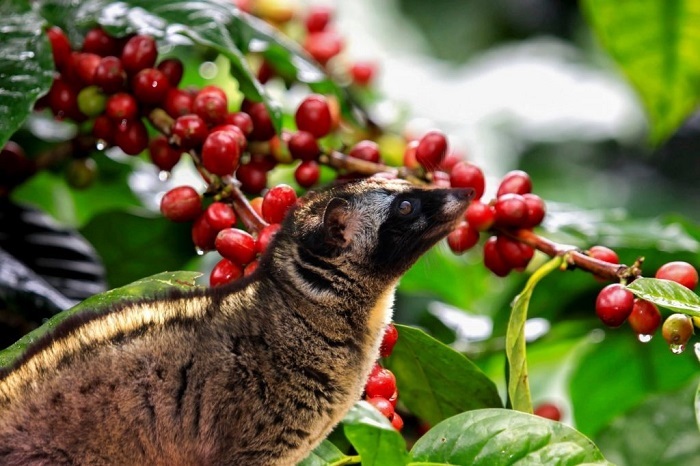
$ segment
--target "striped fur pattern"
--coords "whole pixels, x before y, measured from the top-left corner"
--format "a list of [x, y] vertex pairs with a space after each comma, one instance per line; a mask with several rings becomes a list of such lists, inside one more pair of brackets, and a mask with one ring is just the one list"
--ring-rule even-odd
[[460, 220], [469, 199], [466, 190], [420, 189], [399, 181], [364, 180], [307, 196], [288, 216], [253, 276], [220, 288], [176, 293], [156, 299], [119, 304], [108, 313], [79, 315], [61, 323], [50, 336], [35, 343], [14, 367], [0, 375], [0, 464], [8, 466], [75, 465], [296, 465], [326, 436], [361, 395], [391, 313], [395, 285], [403, 272]]

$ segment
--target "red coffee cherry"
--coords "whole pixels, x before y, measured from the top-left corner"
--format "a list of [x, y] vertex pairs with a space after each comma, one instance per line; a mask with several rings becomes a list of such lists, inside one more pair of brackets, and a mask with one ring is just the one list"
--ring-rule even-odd
[[365, 391], [368, 398], [381, 397], [388, 399], [393, 395], [396, 390], [396, 380], [394, 375], [390, 370], [379, 367], [373, 370], [366, 384]]
[[124, 46], [121, 56], [122, 63], [124, 68], [129, 75], [134, 75], [144, 68], [152, 68], [155, 64], [157, 57], [157, 46], [155, 41], [151, 36], [137, 35], [130, 38]]
[[465, 218], [471, 227], [477, 231], [486, 231], [492, 227], [494, 223], [496, 214], [494, 208], [491, 206], [478, 201], [472, 201], [469, 205], [465, 213]]
[[320, 166], [314, 161], [303, 161], [295, 170], [294, 175], [295, 179], [299, 185], [305, 188], [309, 188], [315, 184], [320, 177]]
[[281, 184], [269, 190], [264, 196], [262, 206], [262, 211], [263, 217], [267, 222], [272, 224], [277, 223], [281, 223], [288, 209], [296, 202], [297, 198], [296, 194], [293, 188], [285, 184]]
[[332, 14], [332, 10], [330, 7], [322, 5], [315, 5], [310, 8], [305, 21], [306, 28], [309, 33], [319, 32], [324, 30], [331, 20]]
[[514, 170], [507, 173], [503, 178], [498, 188], [497, 197], [507, 193], [511, 193], [523, 195], [531, 192], [532, 188], [532, 182], [530, 176], [525, 172], [521, 170]]
[[79, 111], [77, 100], [77, 91], [61, 78], [57, 78], [53, 82], [48, 94], [48, 98], [49, 106], [56, 117], [61, 118], [69, 118], [77, 121], [81, 121], [86, 117]]
[[645, 300], [637, 298], [635, 298], [632, 311], [628, 318], [629, 325], [635, 333], [639, 335], [653, 335], [661, 324], [662, 317], [658, 308], [655, 304]]
[[97, 26], [86, 33], [82, 48], [83, 52], [96, 54], [102, 57], [113, 56], [120, 54], [120, 47], [119, 40], [116, 38], [108, 35], [104, 30]]
[[373, 141], [367, 140], [362, 140], [355, 144], [349, 152], [349, 155], [356, 158], [370, 162], [379, 163], [380, 159], [380, 153], [378, 144]]
[[228, 113], [228, 104], [225, 95], [222, 99], [221, 94], [213, 92], [210, 90], [206, 92], [202, 91], [195, 97], [192, 106], [193, 112], [198, 115], [210, 124], [214, 125], [222, 123]]
[[416, 149], [416, 159], [426, 170], [433, 171], [438, 167], [446, 155], [448, 146], [447, 139], [444, 134], [438, 131], [430, 131], [421, 138]]
[[484, 175], [481, 169], [475, 165], [465, 161], [462, 161], [455, 164], [450, 175], [450, 183], [452, 187], [461, 187], [474, 189], [475, 193], [474, 200], [479, 200], [483, 195], [485, 187], [485, 182]]
[[256, 259], [251, 262], [245, 266], [244, 271], [244, 276], [246, 277], [252, 274], [258, 267], [259, 263], [258, 259]]
[[148, 146], [148, 135], [147, 130], [143, 122], [138, 118], [133, 120], [124, 120], [117, 126], [117, 130], [114, 137], [115, 144], [124, 152], [129, 155], [137, 155], [144, 151]]
[[184, 71], [184, 67], [182, 61], [176, 58], [171, 58], [162, 61], [157, 65], [157, 69], [164, 73], [170, 83], [171, 87], [176, 88], [179, 84], [182, 78]]
[[111, 119], [107, 115], [103, 114], [95, 118], [92, 131], [93, 136], [104, 141], [109, 145], [113, 144], [114, 135], [116, 131], [117, 124]]
[[210, 285], [213, 287], [224, 285], [229, 283], [243, 276], [243, 270], [241, 266], [229, 260], [224, 258], [215, 265], [210, 274]]
[[320, 153], [320, 148], [314, 135], [306, 131], [298, 131], [292, 134], [289, 139], [288, 144], [289, 151], [293, 158], [305, 161], [309, 161], [316, 160]]
[[227, 114], [225, 117], [223, 124], [231, 124], [240, 128], [244, 135], [250, 135], [253, 130], [253, 121], [250, 116], [246, 113], [242, 112], [235, 112]]
[[476, 245], [479, 239], [479, 232], [466, 222], [462, 222], [447, 236], [447, 241], [450, 248], [454, 253], [459, 254], [463, 253]]
[[609, 327], [619, 327], [628, 317], [631, 314], [634, 302], [634, 295], [621, 284], [610, 284], [603, 288], [599, 293], [596, 302], [596, 313], [602, 322]]
[[281, 225], [276, 223], [275, 224], [271, 224], [263, 228], [259, 233], [256, 242], [256, 250], [259, 254], [263, 254], [267, 249], [270, 242], [281, 227]]
[[693, 324], [691, 318], [684, 314], [676, 313], [669, 316], [664, 322], [662, 328], [662, 335], [669, 345], [674, 353], [680, 353], [684, 350], [685, 346], [693, 334]]
[[510, 193], [507, 193], [497, 198], [496, 202], [494, 206], [496, 215], [495, 224], [506, 227], [522, 227], [527, 220], [527, 205], [522, 195]]
[[139, 109], [136, 99], [131, 94], [125, 93], [118, 93], [109, 97], [106, 102], [105, 110], [105, 114], [110, 118], [119, 124], [123, 120], [132, 120], [137, 118], [139, 114]]
[[335, 31], [331, 30], [322, 31], [308, 34], [304, 43], [304, 49], [317, 61], [322, 65], [325, 65], [330, 59], [339, 54], [343, 47], [343, 40]]
[[163, 102], [163, 109], [173, 118], [177, 118], [181, 116], [193, 113], [192, 108], [194, 98], [187, 92], [180, 89], [173, 88], [171, 87], [168, 91]]
[[101, 59], [96, 68], [93, 77], [94, 84], [102, 88], [106, 93], [110, 94], [118, 92], [124, 89], [126, 81], [126, 73], [123, 68], [121, 60], [114, 56], [106, 56]]
[[214, 202], [205, 209], [204, 215], [209, 225], [217, 232], [235, 225], [236, 221], [236, 216], [234, 211], [229, 205], [222, 202]]
[[353, 83], [357, 85], [362, 87], [370, 85], [373, 80], [376, 73], [376, 66], [374, 63], [357, 61], [357, 62], [353, 63], [350, 69], [350, 75]]
[[[604, 246], [597, 245], [592, 247], [588, 250], [588, 255], [593, 258], [606, 262], [614, 264], [619, 264], [619, 258], [616, 252]], [[594, 276], [597, 280], [603, 282], [608, 281], [604, 277], [598, 276]]]
[[331, 129], [331, 112], [326, 98], [321, 95], [314, 94], [305, 98], [298, 107], [295, 114], [295, 121], [298, 129], [302, 131], [307, 131], [312, 134], [317, 138], [321, 138], [329, 133]]
[[165, 136], [159, 135], [152, 139], [149, 144], [149, 153], [151, 161], [161, 170], [166, 171], [171, 171], [174, 166], [178, 163], [183, 152], [171, 146]]
[[54, 63], [56, 68], [60, 69], [67, 63], [70, 58], [71, 52], [71, 46], [69, 40], [61, 28], [52, 25], [47, 31], [47, 35], [50, 41], [51, 45]]
[[394, 406], [390, 403], [388, 399], [381, 397], [372, 397], [367, 399], [367, 402], [374, 406], [381, 414], [391, 420], [395, 413]]
[[195, 220], [200, 215], [202, 206], [200, 196], [194, 188], [187, 186], [181, 186], [172, 189], [165, 194], [162, 199], [160, 205], [161, 213], [170, 220], [176, 222], [182, 222]]
[[208, 222], [203, 212], [202, 214], [197, 217], [192, 226], [191, 234], [192, 240], [197, 249], [201, 251], [209, 251], [215, 249], [215, 242], [216, 236], [219, 230], [214, 229]]
[[692, 265], [686, 262], [680, 261], [675, 261], [662, 265], [657, 271], [655, 277], [658, 279], [665, 279], [673, 281], [682, 285], [691, 290], [692, 290], [698, 285], [698, 273]]
[[546, 209], [544, 202], [538, 195], [527, 193], [522, 195], [527, 207], [527, 218], [523, 225], [523, 228], [533, 228], [541, 224], [541, 223], [544, 218]]
[[393, 349], [399, 337], [398, 332], [394, 325], [390, 322], [386, 327], [380, 347], [380, 357], [389, 357], [393, 351]]
[[527, 245], [502, 235], [498, 235], [496, 243], [496, 248], [504, 262], [510, 267], [514, 269], [523, 269], [528, 265], [534, 254], [534, 249]]
[[245, 265], [254, 260], [256, 255], [255, 240], [249, 233], [239, 229], [233, 228], [227, 228], [220, 231], [216, 236], [215, 245], [217, 251], [224, 257], [239, 265]]
[[398, 431], [402, 430], [404, 426], [404, 422], [400, 415], [399, 414], [395, 412], [392, 418], [391, 419], [391, 423], [394, 428]]
[[202, 163], [208, 171], [219, 176], [232, 175], [238, 166], [240, 158], [240, 146], [236, 134], [229, 131], [214, 131], [207, 136], [201, 148]]
[[497, 236], [491, 236], [484, 245], [484, 264], [491, 272], [500, 277], [505, 277], [511, 272], [511, 268], [501, 256], [497, 246]]
[[79, 78], [83, 85], [88, 86], [94, 84], [94, 75], [101, 61], [101, 57], [98, 55], [90, 53], [77, 53], [73, 55], [73, 60], [74, 70]]
[[258, 163], [253, 163], [251, 162], [240, 166], [236, 172], [236, 177], [241, 183], [241, 188], [245, 193], [256, 195], [260, 193], [267, 185], [267, 171], [264, 166]]
[[562, 414], [560, 410], [555, 404], [551, 403], [543, 403], [534, 408], [533, 414], [548, 419], [555, 421], [560, 421], [562, 417]]
[[261, 101], [257, 103], [250, 103], [246, 111], [253, 123], [253, 129], [249, 135], [249, 139], [255, 141], [266, 141], [273, 137], [276, 133], [275, 129], [267, 109]]
[[197, 115], [191, 114], [178, 117], [174, 122], [171, 130], [172, 134], [171, 139], [174, 144], [179, 145], [182, 149], [187, 150], [200, 146], [205, 140], [209, 132], [205, 121]]
[[152, 105], [159, 104], [164, 101], [170, 88], [170, 82], [163, 72], [154, 68], [146, 68], [139, 71], [132, 80], [132, 90], [136, 98], [141, 102]]

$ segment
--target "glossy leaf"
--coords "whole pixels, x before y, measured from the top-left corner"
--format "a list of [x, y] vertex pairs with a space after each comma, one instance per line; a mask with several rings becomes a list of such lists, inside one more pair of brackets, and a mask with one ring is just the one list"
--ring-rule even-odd
[[695, 464], [700, 456], [700, 437], [695, 419], [694, 410], [687, 408], [692, 404], [697, 386], [697, 380], [679, 391], [651, 397], [638, 406], [615, 419], [611, 425], [596, 436], [596, 443], [609, 459], [619, 466], [670, 466]]
[[616, 62], [640, 96], [650, 120], [652, 142], [659, 143], [669, 137], [697, 106], [700, 99], [696, 82], [700, 72], [700, 53], [698, 49], [698, 37], [700, 33], [700, 11], [695, 0], [641, 0], [630, 2], [612, 2], [605, 0], [587, 0], [584, 4], [587, 16], [603, 47]]
[[342, 453], [334, 444], [327, 440], [325, 440], [317, 447], [302, 461], [297, 466], [330, 466], [347, 464], [350, 457]]
[[13, 345], [0, 352], [0, 367], [7, 367], [20, 356], [30, 344], [49, 332], [66, 319], [75, 314], [85, 312], [101, 313], [109, 309], [118, 302], [136, 298], [140, 299], [157, 296], [169, 289], [192, 289], [195, 285], [195, 279], [202, 274], [195, 272], [164, 272], [137, 281], [128, 285], [93, 296], [70, 309], [54, 316], [40, 327], [27, 334]]
[[662, 307], [693, 316], [700, 317], [700, 297], [685, 287], [673, 281], [660, 279], [642, 277], [632, 282], [627, 288], [640, 298], [650, 301]]
[[463, 355], [426, 334], [422, 330], [397, 324], [399, 337], [391, 357], [386, 360], [386, 365], [396, 376], [401, 402], [407, 406], [411, 412], [430, 423], [435, 424], [454, 415], [465, 411], [490, 407], [501, 407], [502, 403], [495, 385], [479, 368]]
[[444, 421], [433, 428], [416, 442], [411, 451], [413, 461], [476, 466], [545, 465], [550, 466], [563, 465], [567, 466], [585, 464], [608, 465], [602, 454], [590, 440], [575, 430], [563, 424], [532, 415], [516, 411], [501, 409], [483, 409], [460, 414]]
[[113, 287], [122, 285], [163, 270], [178, 270], [184, 268], [187, 262], [195, 256], [194, 247], [191, 240], [191, 224], [175, 223], [162, 217], [156, 217], [149, 215], [140, 215], [129, 212], [106, 212], [96, 215], [80, 232], [93, 244], [105, 263], [108, 283]]
[[49, 89], [53, 80], [54, 65], [49, 40], [43, 29], [45, 23], [25, 0], [0, 2], [0, 29], [2, 36], [0, 43], [0, 147], [3, 147], [12, 134], [18, 130], [32, 111], [35, 101]]
[[343, 421], [343, 428], [346, 436], [361, 457], [361, 465], [366, 466], [404, 466], [408, 457], [405, 441], [401, 434], [391, 426], [388, 420], [367, 402], [361, 401], [354, 405], [346, 415]]
[[624, 327], [616, 330], [610, 330], [603, 334], [599, 330], [580, 350], [585, 353], [577, 359], [569, 380], [569, 391], [575, 424], [582, 433], [593, 437], [617, 417], [639, 405], [649, 396], [681, 388], [698, 373], [698, 360], [690, 350], [680, 354], [672, 354], [666, 342], [657, 334], [649, 343], [643, 344], [638, 341], [629, 329]]
[[541, 279], [560, 267], [563, 259], [558, 255], [542, 266], [531, 275], [523, 291], [515, 298], [506, 334], [506, 355], [508, 362], [508, 394], [510, 403], [515, 410], [532, 413], [532, 405], [528, 377], [526, 351], [525, 324], [527, 317], [529, 302], [535, 287]]

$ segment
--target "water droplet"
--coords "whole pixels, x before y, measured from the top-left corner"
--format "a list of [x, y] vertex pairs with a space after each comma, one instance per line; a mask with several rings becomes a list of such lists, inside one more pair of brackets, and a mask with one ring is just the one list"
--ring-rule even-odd
[[650, 342], [653, 336], [654, 335], [646, 334], [638, 334], [637, 336], [638, 340], [642, 343], [646, 343]]
[[107, 148], [107, 142], [101, 139], [98, 139], [96, 142], [96, 149], [101, 151]]
[[195, 246], [195, 250], [196, 254], [200, 256], [204, 255], [204, 250], [197, 246]]
[[671, 351], [675, 354], [679, 354], [683, 353], [685, 349], [685, 345], [681, 344], [671, 344], [670, 347]]
[[165, 170], [161, 170], [158, 174], [158, 177], [160, 181], [166, 181], [170, 178], [171, 174], [170, 172]]

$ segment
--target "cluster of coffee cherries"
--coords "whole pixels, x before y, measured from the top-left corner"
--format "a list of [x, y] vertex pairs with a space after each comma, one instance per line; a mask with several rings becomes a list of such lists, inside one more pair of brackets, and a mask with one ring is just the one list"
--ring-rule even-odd
[[475, 165], [466, 161], [459, 161], [452, 168], [450, 175], [450, 184], [454, 187], [470, 187], [475, 190], [475, 198], [466, 209], [464, 221], [448, 236], [448, 244], [454, 252], [461, 253], [477, 245], [481, 231], [490, 234], [484, 245], [484, 265], [497, 276], [504, 277], [514, 270], [523, 271], [534, 255], [534, 248], [512, 238], [517, 230], [534, 228], [541, 223], [545, 215], [545, 205], [542, 199], [532, 192], [532, 182], [528, 174], [520, 170], [514, 170], [507, 173], [500, 182], [495, 199], [487, 203], [481, 201], [485, 185], [483, 172]]
[[[662, 335], [674, 353], [682, 353], [694, 332], [693, 320], [689, 316], [679, 313], [672, 314], [662, 322], [662, 316], [657, 306], [653, 303], [634, 296], [623, 284], [616, 283], [605, 286], [600, 292], [597, 297], [595, 306], [596, 314], [605, 325], [615, 328], [621, 326], [626, 320], [641, 342], [649, 342], [660, 326], [662, 326]], [[698, 285], [698, 272], [691, 264], [681, 261], [674, 261], [662, 265], [655, 274], [655, 278], [668, 280], [678, 283], [692, 291]], [[597, 259], [614, 264], [619, 264], [618, 255], [612, 250], [603, 246], [594, 246], [588, 250], [588, 255]]]
[[[389, 369], [383, 367], [377, 362], [373, 367], [365, 387], [365, 399], [382, 413], [391, 423], [394, 428], [398, 430], [402, 430], [404, 423], [402, 417], [395, 410], [398, 398], [398, 393], [395, 376]], [[386, 328], [380, 348], [380, 357], [384, 358], [390, 356], [398, 338], [398, 332], [393, 324], [389, 324]]]

